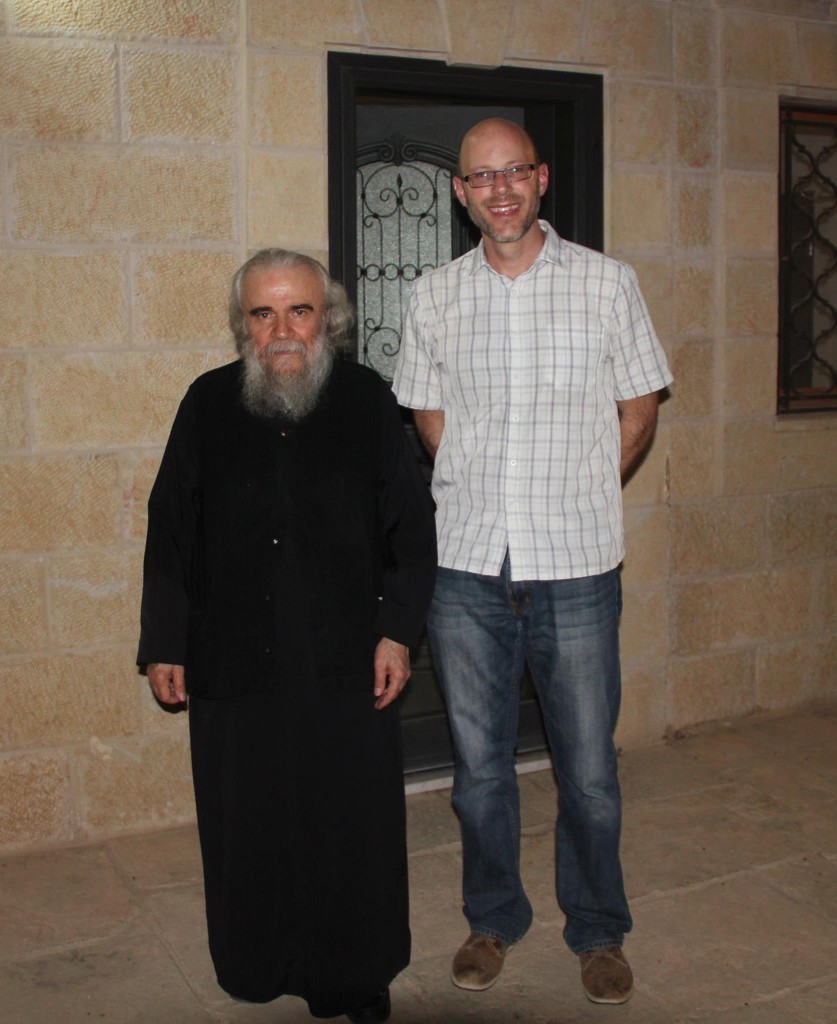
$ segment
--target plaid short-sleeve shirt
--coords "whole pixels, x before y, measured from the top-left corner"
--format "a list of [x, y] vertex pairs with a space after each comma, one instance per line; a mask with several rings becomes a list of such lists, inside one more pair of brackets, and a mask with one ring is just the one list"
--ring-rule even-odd
[[513, 580], [578, 578], [615, 568], [624, 555], [620, 471], [620, 436], [616, 402], [656, 392], [673, 379], [630, 266], [561, 238], [544, 220], [545, 243], [533, 266], [513, 281], [497, 273], [486, 262], [482, 246], [418, 279], [410, 298], [393, 388], [401, 404], [413, 409], [445, 411], [445, 427], [433, 474], [440, 566], [497, 576], [508, 548]]

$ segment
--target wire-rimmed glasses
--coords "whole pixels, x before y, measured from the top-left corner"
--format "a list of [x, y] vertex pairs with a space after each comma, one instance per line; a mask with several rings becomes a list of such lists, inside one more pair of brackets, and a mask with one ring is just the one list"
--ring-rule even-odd
[[461, 177], [466, 182], [473, 188], [479, 188], [491, 185], [498, 174], [502, 174], [509, 184], [530, 178], [536, 166], [534, 163], [511, 165], [502, 169], [477, 171]]

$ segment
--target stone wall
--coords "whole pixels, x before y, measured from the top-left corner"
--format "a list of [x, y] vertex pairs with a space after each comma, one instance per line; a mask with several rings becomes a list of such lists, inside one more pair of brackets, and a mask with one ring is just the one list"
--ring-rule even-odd
[[829, 0], [480, 0], [477, 17], [472, 0], [147, 0], [6, 0], [0, 11], [0, 706], [0, 849], [34, 848], [180, 822], [193, 816], [185, 719], [158, 709], [133, 665], [146, 498], [177, 402], [194, 375], [231, 357], [224, 324], [227, 277], [251, 248], [278, 242], [327, 258], [325, 55], [328, 49], [357, 50], [488, 66], [501, 63], [600, 72], [606, 79], [606, 248], [635, 265], [677, 377], [652, 450], [625, 493], [630, 552], [625, 567], [623, 746], [638, 746], [697, 723], [837, 698], [837, 547], [833, 520], [837, 487], [837, 417], [778, 423], [773, 413], [777, 288], [776, 186], [779, 95], [837, 99], [837, 17]]

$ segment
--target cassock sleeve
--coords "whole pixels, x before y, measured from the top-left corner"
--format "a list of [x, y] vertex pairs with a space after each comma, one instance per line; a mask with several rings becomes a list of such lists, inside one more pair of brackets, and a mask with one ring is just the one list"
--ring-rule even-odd
[[383, 385], [378, 506], [385, 547], [385, 560], [382, 598], [375, 629], [382, 636], [406, 645], [415, 645], [420, 638], [432, 596], [436, 571], [436, 539], [432, 500], [404, 431], [395, 398], [389, 388]]
[[199, 451], [194, 397], [190, 391], [181, 402], [148, 503], [148, 526], [145, 552], [141, 612], [141, 630], [137, 662], [142, 665], [154, 662], [186, 665], [190, 600], [200, 508], [199, 478]]

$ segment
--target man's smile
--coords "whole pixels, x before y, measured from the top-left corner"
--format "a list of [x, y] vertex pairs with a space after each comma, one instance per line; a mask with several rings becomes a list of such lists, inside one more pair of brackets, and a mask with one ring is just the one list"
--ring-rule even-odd
[[512, 215], [518, 211], [521, 205], [519, 202], [512, 203], [492, 204], [488, 206], [489, 212], [498, 216], [507, 216]]

